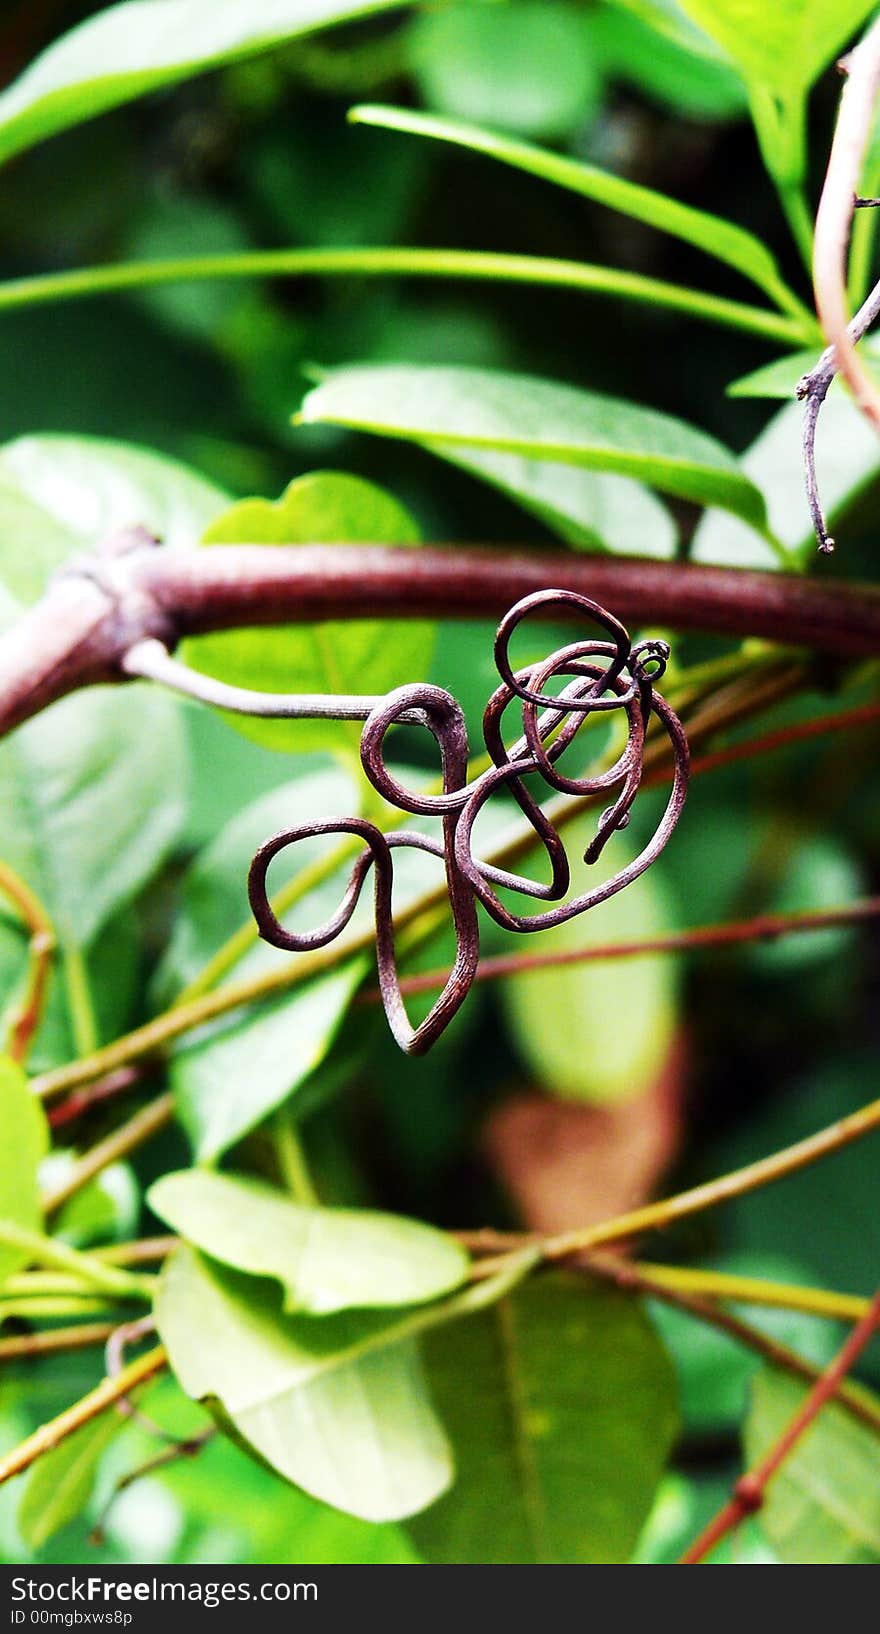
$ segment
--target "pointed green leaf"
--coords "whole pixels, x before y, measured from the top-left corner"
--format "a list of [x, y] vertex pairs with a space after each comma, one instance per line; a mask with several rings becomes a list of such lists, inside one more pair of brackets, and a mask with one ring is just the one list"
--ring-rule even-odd
[[735, 268], [752, 282], [778, 299], [782, 283], [774, 257], [760, 240], [742, 228], [602, 169], [478, 126], [393, 107], [366, 105], [355, 108], [349, 117], [355, 122], [443, 141], [495, 159], [612, 208], [682, 240]]
[[[48, 1126], [41, 1105], [32, 1093], [22, 1070], [10, 1057], [0, 1057], [0, 1126], [2, 1133], [0, 1144], [0, 1218], [33, 1231], [42, 1227], [42, 1216], [38, 1179], [38, 1168], [49, 1147]], [[0, 1243], [0, 1285], [26, 1262], [27, 1254]]]
[[109, 109], [216, 67], [263, 52], [280, 43], [331, 24], [391, 9], [402, 0], [292, 0], [252, 0], [244, 7], [239, 0], [128, 0], [104, 8], [50, 45], [0, 97], [0, 162], [47, 137]]
[[[801, 1438], [769, 1483], [759, 1524], [785, 1564], [880, 1564], [880, 1436], [840, 1404], [831, 1401]], [[805, 1400], [806, 1388], [787, 1374], [767, 1368], [757, 1376], [752, 1389], [751, 1404], [745, 1430], [745, 1457], [749, 1467], [766, 1453]]]
[[460, 1285], [468, 1273], [469, 1255], [449, 1236], [417, 1221], [374, 1211], [300, 1206], [280, 1192], [248, 1177], [189, 1170], [163, 1176], [149, 1191], [150, 1207], [175, 1231], [216, 1260], [251, 1274], [278, 1278], [284, 1289], [284, 1310], [323, 1315], [350, 1308], [390, 1307], [432, 1300]]
[[[269, 692], [383, 693], [420, 675], [430, 651], [433, 627], [420, 621], [351, 621], [228, 631], [187, 641], [183, 655], [192, 667], [228, 683]], [[342, 473], [323, 471], [293, 481], [277, 503], [261, 499], [243, 500], [217, 519], [206, 532], [204, 545], [219, 546], [244, 542], [266, 544], [364, 543], [417, 544], [419, 535], [413, 519], [392, 496], [370, 482]], [[228, 714], [229, 723], [258, 742], [292, 752], [339, 747], [356, 759], [360, 736], [358, 723], [259, 720]]]
[[430, 451], [501, 491], [575, 548], [671, 559], [676, 554], [677, 530], [668, 509], [642, 484], [631, 479], [510, 454], [492, 452], [433, 442]]
[[677, 1428], [676, 1392], [672, 1366], [651, 1324], [633, 1299], [566, 1275], [538, 1278], [479, 1318], [431, 1333], [425, 1347], [430, 1381], [454, 1444], [458, 1476], [452, 1491], [410, 1527], [418, 1548], [430, 1562], [496, 1564], [626, 1564], [646, 1519]]
[[630, 476], [699, 504], [725, 507], [761, 529], [764, 507], [757, 490], [741, 473], [732, 454], [702, 432], [665, 414], [540, 378], [487, 370], [438, 366], [358, 365], [334, 371], [307, 395], [298, 418], [305, 423], [330, 423], [430, 445], [436, 442], [521, 455]]

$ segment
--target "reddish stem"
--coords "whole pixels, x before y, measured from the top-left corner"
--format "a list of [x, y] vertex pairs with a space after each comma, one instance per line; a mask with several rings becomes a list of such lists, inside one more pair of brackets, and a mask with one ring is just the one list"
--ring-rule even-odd
[[880, 1290], [877, 1291], [866, 1314], [854, 1328], [836, 1357], [824, 1371], [773, 1445], [761, 1460], [739, 1478], [734, 1487], [733, 1495], [680, 1559], [680, 1564], [701, 1564], [722, 1540], [733, 1533], [745, 1519], [762, 1508], [768, 1483], [793, 1450], [859, 1358], [880, 1326]]

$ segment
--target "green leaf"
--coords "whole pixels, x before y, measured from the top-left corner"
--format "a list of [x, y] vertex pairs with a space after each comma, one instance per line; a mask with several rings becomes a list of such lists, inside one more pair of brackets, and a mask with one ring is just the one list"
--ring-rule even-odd
[[320, 1319], [283, 1316], [277, 1297], [265, 1282], [211, 1265], [187, 1248], [175, 1253], [164, 1274], [156, 1305], [156, 1320], [177, 1378], [188, 1395], [207, 1402], [217, 1401], [236, 1432], [279, 1473], [335, 1507], [373, 1521], [402, 1518], [434, 1500], [450, 1481], [453, 1467], [446, 1439], [428, 1399], [417, 1353], [405, 1328], [406, 1319], [351, 1312]]
[[672, 0], [613, 0], [595, 9], [591, 21], [594, 42], [607, 77], [631, 85], [678, 117], [718, 121], [734, 117], [746, 109], [747, 101], [742, 81], [714, 43], [692, 25]]
[[[178, 703], [152, 689], [98, 689], [65, 699], [28, 723], [0, 748], [0, 853], [47, 902], [64, 954], [90, 943], [112, 914], [141, 888], [161, 864], [180, 831], [186, 810], [186, 758]], [[226, 502], [225, 494], [177, 462], [134, 446], [101, 439], [35, 435], [10, 442], [0, 452], [0, 624], [11, 620], [41, 595], [51, 574], [74, 554], [90, 551], [112, 531], [139, 523], [174, 547], [191, 545]]]
[[89, 551], [115, 530], [141, 524], [172, 548], [192, 546], [215, 515], [229, 503], [225, 493], [177, 461], [128, 443], [88, 437], [44, 435], [18, 438], [0, 449], [0, 584], [5, 593], [0, 604], [0, 617], [38, 600], [52, 572], [75, 553]]
[[[816, 349], [804, 349], [779, 359], [733, 381], [727, 388], [727, 395], [734, 398], [743, 397], [777, 399], [790, 401], [794, 398], [797, 385], [802, 376], [813, 369], [818, 361]], [[870, 371], [873, 360], [875, 376], [880, 368], [880, 358], [875, 341], [867, 340], [862, 343], [861, 354]], [[839, 377], [835, 377], [831, 387], [832, 392], [839, 389]]]
[[278, 1278], [284, 1289], [284, 1311], [324, 1315], [350, 1308], [391, 1307], [433, 1300], [460, 1284], [468, 1274], [469, 1256], [451, 1237], [419, 1222], [373, 1211], [299, 1206], [280, 1192], [250, 1178], [189, 1170], [163, 1176], [147, 1194], [151, 1208], [174, 1230], [216, 1260], [250, 1274]]
[[307, 423], [330, 423], [430, 445], [436, 442], [511, 453], [631, 476], [695, 503], [721, 505], [762, 528], [765, 512], [758, 492], [742, 475], [733, 456], [717, 442], [681, 421], [652, 410], [535, 377], [468, 368], [358, 365], [334, 371], [306, 396], [298, 420]]
[[455, 1448], [458, 1479], [450, 1494], [410, 1527], [418, 1547], [431, 1562], [495, 1564], [606, 1564], [627, 1562], [649, 1510], [678, 1425], [672, 1365], [648, 1320], [633, 1299], [564, 1275], [537, 1279], [482, 1317], [430, 1334], [425, 1353], [432, 1386]]
[[[323, 1059], [364, 972], [360, 959], [244, 1014], [221, 1018], [180, 1045], [172, 1056], [170, 1073], [181, 1116], [200, 1162], [214, 1160], [283, 1101]], [[194, 862], [184, 881], [176, 924], [157, 979], [158, 1002], [165, 1003], [200, 974], [220, 946], [249, 921], [245, 882], [248, 865], [258, 845], [275, 831], [337, 813], [345, 816], [360, 809], [360, 792], [343, 772], [335, 768], [303, 776], [265, 794], [239, 812]], [[323, 923], [339, 903], [350, 862], [313, 886], [298, 905], [296, 923], [306, 926]], [[300, 878], [331, 854], [336, 843], [332, 837], [300, 842], [272, 873], [272, 888], [289, 877]], [[235, 965], [235, 977], [255, 977], [294, 957], [254, 940]], [[356, 923], [369, 923], [368, 892], [357, 911]]]
[[[271, 692], [382, 693], [422, 675], [431, 646], [432, 626], [418, 621], [354, 621], [231, 631], [186, 642], [184, 659], [198, 670], [232, 684]], [[391, 495], [363, 479], [336, 472], [316, 472], [293, 481], [277, 503], [259, 499], [242, 501], [212, 523], [203, 543], [213, 546], [245, 542], [266, 544], [365, 543], [417, 544], [419, 535], [415, 522]], [[229, 715], [226, 719], [246, 735], [275, 749], [295, 751], [340, 747], [356, 759], [361, 729], [356, 723], [257, 720]]]
[[563, 137], [596, 114], [602, 88], [589, 27], [585, 19], [557, 0], [511, 0], [511, 4], [480, 6], [460, 3], [427, 12], [417, 20], [409, 36], [409, 58], [424, 102], [439, 112], [537, 137]]
[[[563, 1098], [605, 1104], [638, 1096], [655, 1081], [665, 1062], [677, 1030], [678, 965], [672, 957], [665, 956], [647, 959], [562, 965], [526, 972], [506, 979], [502, 984], [504, 1010], [520, 1055], [538, 1083]], [[604, 943], [648, 938], [665, 933], [673, 921], [672, 909], [655, 870], [583, 916], [541, 933], [541, 953], [563, 953]], [[631, 860], [632, 852], [617, 836], [597, 863], [585, 870], [587, 884], [599, 884]], [[573, 858], [582, 853], [594, 833], [594, 821], [579, 821], [567, 831], [566, 844]]]
[[66, 698], [26, 724], [0, 747], [0, 855], [35, 889], [48, 908], [63, 949], [86, 947], [116, 910], [133, 897], [157, 871], [177, 838], [186, 816], [186, 760], [178, 703], [156, 690], [140, 687], [121, 692], [102, 688]]
[[[771, 531], [789, 557], [789, 566], [794, 569], [810, 560], [817, 546], [805, 495], [802, 449], [803, 406], [793, 402], [777, 412], [741, 459], [742, 470], [764, 494]], [[842, 393], [827, 399], [819, 422], [817, 441], [817, 467], [822, 501], [832, 526], [880, 473], [880, 440], [847, 396]], [[779, 568], [779, 559], [757, 533], [735, 518], [714, 510], [702, 519], [691, 543], [690, 558], [695, 561], [748, 568]]]
[[[356, 107], [349, 117], [355, 122], [444, 141], [493, 158], [607, 206], [688, 243], [732, 267], [778, 301], [784, 290], [776, 261], [764, 244], [751, 233], [714, 215], [694, 209], [653, 190], [593, 166], [476, 126], [397, 108], [369, 105]], [[788, 292], [781, 302], [791, 308], [795, 298]]]
[[38, 1550], [68, 1523], [81, 1517], [90, 1497], [99, 1465], [106, 1449], [123, 1428], [124, 1420], [111, 1410], [87, 1423], [41, 1457], [30, 1471], [19, 1506], [17, 1520], [22, 1537], [31, 1549]]
[[432, 441], [430, 451], [501, 491], [545, 524], [554, 533], [576, 548], [672, 559], [677, 547], [677, 528], [668, 510], [645, 486], [628, 478], [509, 454], [474, 450]]
[[816, 350], [807, 348], [789, 354], [744, 375], [731, 382], [726, 389], [726, 395], [735, 398], [763, 398], [784, 400], [790, 402], [795, 396], [795, 391], [799, 381], [805, 373], [815, 367], [817, 356]]
[[[784, 1564], [880, 1564], [880, 1437], [838, 1403], [830, 1402], [795, 1446], [769, 1484], [760, 1518], [761, 1526]], [[782, 1372], [768, 1368], [760, 1373], [753, 1384], [750, 1410], [745, 1429], [745, 1458], [750, 1466], [766, 1453], [802, 1404], [807, 1392], [803, 1385]]]
[[769, 5], [763, 0], [678, 0], [682, 8], [737, 64], [747, 82], [767, 86], [782, 97], [805, 93], [816, 78], [874, 9], [875, 0], [773, 0]]
[[221, 65], [258, 54], [282, 42], [335, 23], [392, 9], [401, 0], [295, 0], [254, 0], [245, 8], [235, 0], [133, 0], [107, 7], [52, 43], [0, 97], [0, 162], [55, 133], [87, 120], [102, 112]]
[[[0, 1219], [34, 1231], [42, 1228], [42, 1213], [38, 1180], [38, 1168], [49, 1147], [48, 1125], [41, 1106], [30, 1090], [22, 1069], [10, 1057], [0, 1057], [0, 1125], [4, 1134], [0, 1146]], [[26, 1262], [28, 1256], [17, 1249], [0, 1244], [0, 1286]]]

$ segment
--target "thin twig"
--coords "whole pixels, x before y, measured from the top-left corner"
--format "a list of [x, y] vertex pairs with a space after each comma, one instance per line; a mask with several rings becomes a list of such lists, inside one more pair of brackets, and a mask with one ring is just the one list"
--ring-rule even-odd
[[[865, 922], [880, 915], [880, 895], [825, 910], [784, 914], [764, 914], [748, 919], [697, 927], [652, 938], [600, 944], [583, 948], [522, 955], [513, 954], [488, 957], [480, 962], [473, 977], [475, 982], [498, 980], [536, 970], [733, 946], [777, 939], [843, 925]], [[446, 970], [431, 970], [401, 979], [401, 992], [407, 997], [441, 988], [448, 977]], [[379, 1000], [378, 990], [372, 988], [360, 994], [360, 1002], [374, 1004]]]
[[[760, 756], [818, 737], [866, 727], [880, 722], [880, 702], [857, 707], [847, 711], [834, 711], [803, 722], [795, 722], [768, 733], [692, 758], [690, 775], [693, 777]], [[663, 771], [650, 774], [643, 780], [643, 787], [647, 788], [662, 781], [667, 774]]]
[[137, 1240], [94, 1250], [96, 1257], [105, 1260], [109, 1263], [123, 1266], [154, 1263], [163, 1260], [178, 1244], [179, 1238], [169, 1235]]
[[847, 75], [815, 226], [813, 272], [816, 307], [828, 344], [816, 366], [801, 378], [795, 394], [805, 402], [803, 449], [808, 503], [820, 551], [827, 554], [835, 549], [820, 499], [815, 462], [815, 441], [819, 415], [835, 374], [842, 373], [864, 415], [880, 430], [880, 394], [856, 352], [856, 345], [880, 313], [880, 283], [873, 289], [853, 318], [849, 320], [847, 294], [847, 261], [854, 210], [874, 202], [857, 196], [863, 158], [873, 123], [874, 107], [880, 79], [880, 18], [841, 66]]
[[[630, 1262], [612, 1255], [590, 1254], [583, 1256], [582, 1264], [586, 1271], [610, 1281], [623, 1290], [635, 1291], [668, 1304], [715, 1328], [768, 1362], [810, 1383], [817, 1381], [821, 1376], [820, 1369], [786, 1346], [717, 1304], [714, 1300], [688, 1292], [657, 1279], [655, 1267]], [[880, 1411], [867, 1394], [848, 1387], [842, 1381], [837, 1384], [835, 1393], [840, 1404], [875, 1433], [880, 1433]]]
[[823, 1372], [801, 1405], [767, 1453], [735, 1483], [732, 1497], [680, 1559], [681, 1564], [701, 1564], [721, 1541], [735, 1531], [747, 1517], [757, 1512], [763, 1505], [768, 1484], [811, 1426], [824, 1406], [836, 1395], [840, 1385], [880, 1327], [880, 1291], [878, 1291], [865, 1315], [852, 1331], [836, 1357]]
[[170, 1123], [174, 1112], [174, 1099], [169, 1092], [157, 1097], [79, 1158], [64, 1182], [43, 1198], [43, 1208], [47, 1216], [55, 1213], [91, 1180], [110, 1165], [127, 1157]]
[[816, 218], [814, 254], [814, 289], [818, 316], [830, 346], [834, 348], [837, 367], [846, 380], [860, 409], [880, 430], [880, 395], [861, 363], [848, 329], [846, 265], [851, 226], [864, 154], [872, 127], [875, 101], [880, 83], [880, 22], [878, 18], [843, 64], [846, 75], [826, 176]]
[[0, 1363], [60, 1352], [64, 1352], [104, 1345], [114, 1330], [115, 1324], [111, 1322], [84, 1323], [13, 1336], [0, 1339]]
[[57, 1129], [77, 1120], [82, 1115], [126, 1092], [137, 1085], [145, 1077], [145, 1068], [142, 1062], [119, 1068], [85, 1089], [76, 1092], [49, 1110], [48, 1119], [51, 1128]]
[[0, 862], [0, 892], [12, 902], [29, 933], [28, 949], [29, 967], [25, 992], [9, 1024], [7, 1052], [15, 1061], [24, 1062], [41, 1020], [53, 955], [57, 945], [55, 933], [47, 911], [36, 895], [7, 863]]
[[218, 1433], [216, 1426], [211, 1425], [188, 1439], [175, 1440], [173, 1445], [164, 1447], [161, 1451], [143, 1462], [117, 1481], [89, 1535], [89, 1541], [93, 1546], [100, 1547], [104, 1545], [107, 1520], [111, 1509], [121, 1494], [142, 1479], [179, 1461], [195, 1457]]
[[744, 1195], [790, 1175], [880, 1128], [880, 1098], [808, 1137], [753, 1163], [666, 1199], [659, 1200], [592, 1226], [555, 1235], [544, 1240], [541, 1246], [544, 1259], [562, 1260], [581, 1251], [631, 1240], [652, 1231], [663, 1229], [679, 1220]]
[[0, 1485], [25, 1471], [40, 1457], [114, 1405], [121, 1397], [128, 1395], [167, 1367], [167, 1355], [161, 1344], [131, 1363], [116, 1378], [106, 1378], [92, 1391], [58, 1416], [41, 1427], [4, 1457], [0, 1459]]

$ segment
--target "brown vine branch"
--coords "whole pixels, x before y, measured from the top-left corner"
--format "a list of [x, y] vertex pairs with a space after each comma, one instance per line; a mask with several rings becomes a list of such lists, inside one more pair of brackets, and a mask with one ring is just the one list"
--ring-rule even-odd
[[834, 549], [819, 495], [815, 463], [815, 441], [819, 414], [836, 373], [843, 375], [860, 409], [880, 431], [880, 394], [856, 352], [856, 345], [880, 313], [880, 283], [874, 288], [850, 322], [847, 297], [847, 262], [854, 209], [875, 202], [857, 197], [863, 158], [872, 129], [874, 107], [880, 82], [880, 18], [841, 66], [846, 75], [830, 157], [815, 224], [813, 274], [816, 309], [829, 345], [815, 367], [800, 379], [796, 393], [805, 403], [803, 447], [808, 502], [820, 550], [826, 554]]
[[466, 618], [498, 616], [516, 601], [551, 584], [610, 605], [621, 619], [767, 640], [850, 658], [880, 655], [880, 593], [876, 586], [815, 583], [801, 576], [543, 550], [517, 551], [480, 547], [403, 549], [383, 546], [230, 546], [186, 552], [162, 550], [139, 528], [108, 541], [101, 553], [59, 574], [42, 598], [0, 642], [0, 736], [80, 686], [124, 680], [123, 658], [138, 643], [156, 639], [171, 649], [183, 637], [231, 628], [339, 619], [424, 616]]
[[718, 1544], [737, 1529], [743, 1521], [762, 1507], [769, 1482], [792, 1452], [823, 1408], [834, 1396], [845, 1378], [880, 1327], [880, 1291], [878, 1291], [865, 1315], [852, 1331], [836, 1357], [823, 1372], [802, 1404], [768, 1452], [736, 1482], [732, 1496], [681, 1559], [680, 1564], [702, 1564]]

